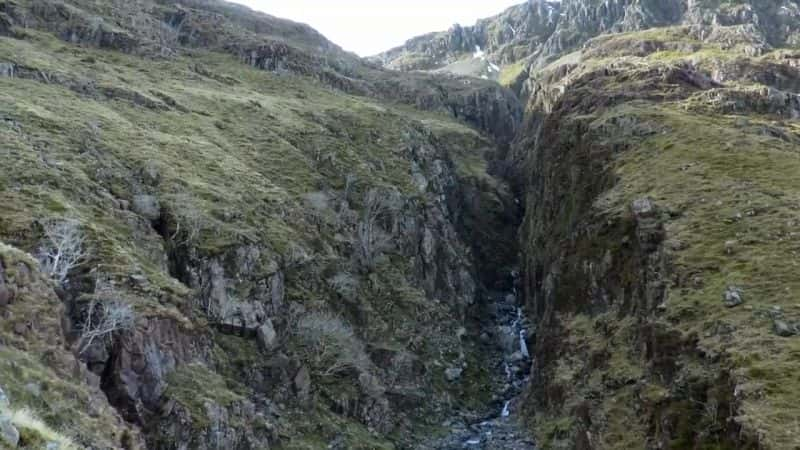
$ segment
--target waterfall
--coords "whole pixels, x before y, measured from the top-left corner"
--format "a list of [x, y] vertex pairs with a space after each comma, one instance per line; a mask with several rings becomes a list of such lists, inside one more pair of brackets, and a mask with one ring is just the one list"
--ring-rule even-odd
[[508, 417], [510, 413], [509, 408], [510, 400], [507, 400], [505, 403], [501, 413], [501, 417]]
[[519, 334], [520, 344], [520, 349], [521, 353], [526, 359], [530, 357], [530, 356], [525, 339], [525, 330], [523, 329], [524, 330], [520, 330]]

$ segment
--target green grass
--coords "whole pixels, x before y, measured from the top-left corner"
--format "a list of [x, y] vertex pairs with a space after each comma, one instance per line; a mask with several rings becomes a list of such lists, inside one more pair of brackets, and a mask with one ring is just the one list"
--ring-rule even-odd
[[[660, 103], [639, 99], [589, 113], [562, 117], [561, 129], [579, 121], [597, 149], [613, 149], [597, 171], [608, 175], [609, 189], [591, 203], [591, 220], [623, 224], [630, 220], [630, 204], [638, 198], [651, 197], [662, 212], [666, 236], [664, 247], [670, 262], [665, 309], [641, 320], [674, 332], [673, 342], [693, 342], [709, 358], [698, 358], [692, 349], [674, 356], [683, 379], [712, 385], [705, 394], [725, 402], [737, 391], [736, 423], [742, 426], [743, 445], [756, 440], [765, 448], [792, 448], [800, 445], [795, 418], [798, 360], [800, 340], [776, 336], [768, 312], [778, 306], [788, 323], [800, 322], [799, 281], [796, 275], [800, 256], [798, 235], [800, 189], [794, 179], [800, 169], [799, 128], [795, 122], [753, 110], [744, 115], [727, 114], [711, 90]], [[592, 398], [592, 419], [606, 448], [635, 448], [637, 441], [654, 432], [645, 427], [678, 418], [671, 433], [673, 447], [725, 448], [709, 431], [719, 428], [698, 403], [677, 401], [683, 393], [675, 391], [676, 385], [654, 377], [637, 341], [638, 326], [624, 319], [612, 304], [613, 313], [559, 317], [569, 339], [551, 372], [550, 389], [563, 388], [567, 398], [561, 412], [567, 413], [584, 398]], [[600, 37], [590, 42], [579, 55], [569, 55], [537, 73], [546, 81], [566, 59], [576, 67], [566, 78], [552, 80], [552, 90], [600, 70], [611, 61], [629, 69], [623, 82], [611, 75], [592, 87], [605, 95], [640, 91], [652, 95], [664, 95], [654, 87], [637, 84], [637, 74], [654, 68], [689, 64], [709, 74], [724, 64], [743, 64], [750, 71], [766, 70], [790, 51], [778, 50], [759, 57], [747, 57], [739, 46], [724, 52], [719, 44], [695, 42], [675, 28]], [[607, 251], [619, 266], [619, 237], [614, 230], [607, 230], [579, 245], [577, 260], [601, 261]], [[757, 105], [765, 86], [738, 79], [719, 89], [743, 95]], [[535, 417], [538, 436], [557, 443], [560, 438], [552, 436], [553, 422], [564, 418], [555, 412]], [[721, 295], [730, 284], [743, 288], [745, 305], [735, 308], [724, 308]], [[570, 278], [558, 295], [561, 302], [586, 295]], [[650, 40], [663, 43], [665, 49], [638, 56], [640, 42]], [[639, 274], [637, 267], [617, 266], [631, 274], [614, 274], [623, 284]], [[633, 387], [618, 385], [626, 379], [634, 381]], [[568, 216], [569, 205], [557, 217]], [[572, 150], [564, 137], [564, 151]], [[572, 218], [584, 213], [575, 209]]]
[[[310, 194], [342, 192], [349, 176], [356, 180], [351, 197], [358, 198], [371, 187], [392, 187], [419, 210], [430, 206], [411, 181], [410, 149], [417, 145], [427, 153], [432, 147], [455, 166], [456, 176], [495, 190], [494, 180], [487, 176], [483, 152], [491, 146], [478, 132], [443, 115], [339, 92], [311, 78], [281, 75], [248, 67], [231, 55], [196, 49], [170, 59], [148, 58], [68, 44], [47, 33], [28, 29], [23, 40], [0, 36], [0, 62], [13, 62], [28, 79], [0, 77], [0, 159], [7, 162], [0, 174], [0, 239], [24, 251], [35, 252], [41, 238], [40, 222], [66, 216], [80, 221], [92, 254], [85, 267], [116, 279], [120, 297], [131, 304], [140, 318], [172, 318], [182, 329], [204, 334], [205, 319], [196, 306], [198, 295], [167, 272], [164, 232], [193, 229], [192, 256], [198, 260], [233, 257], [238, 249], [251, 244], [260, 249], [259, 274], [250, 274], [248, 280], [265, 279], [281, 266], [287, 272], [287, 300], [303, 306], [331, 309], [358, 320], [360, 314], [370, 318], [359, 330], [363, 339], [377, 338], [403, 350], [415, 339], [424, 342], [425, 357], [440, 358], [432, 341], [444, 334], [439, 327], [452, 321], [447, 304], [426, 300], [424, 292], [410, 285], [412, 266], [406, 258], [391, 254], [377, 272], [362, 282], [357, 305], [344, 303], [326, 290], [322, 273], [348, 269], [347, 250], [332, 207], [321, 213], [311, 211], [307, 199]], [[182, 365], [170, 376], [166, 394], [189, 411], [198, 430], [207, 425], [205, 401], [228, 406], [252, 394], [239, 381], [264, 362], [253, 341], [208, 332], [215, 345], [208, 365]], [[98, 439], [107, 423], [65, 411], [75, 403], [53, 401], [52, 411], [35, 403], [30, 408], [58, 429], [62, 424], [83, 443]], [[139, 193], [156, 196], [167, 224], [150, 224], [129, 208]], [[6, 355], [9, 361], [31, 357], [41, 350], [27, 338], [14, 337], [11, 322], [1, 329], [15, 348]], [[368, 449], [386, 445], [351, 418], [334, 418]], [[32, 317], [44, 308], [52, 308], [47, 320], [59, 320], [58, 309], [43, 299], [49, 291], [31, 297], [30, 308], [20, 311], [19, 317]], [[24, 376], [51, 384], [56, 377], [45, 364], [32, 360]], [[257, 288], [256, 282], [239, 281], [231, 295], [248, 296]], [[437, 391], [428, 377], [420, 388], [441, 402], [449, 393]], [[82, 2], [87, 10], [106, 15], [103, 2]], [[296, 265], [290, 258], [299, 248], [311, 258]], [[88, 395], [76, 381], [72, 395], [87, 403]], [[130, 275], [144, 276], [145, 282], [131, 287]], [[44, 398], [61, 398], [61, 391], [48, 391]], [[442, 345], [453, 346], [453, 336], [444, 337]], [[24, 395], [18, 386], [9, 386], [13, 395]]]

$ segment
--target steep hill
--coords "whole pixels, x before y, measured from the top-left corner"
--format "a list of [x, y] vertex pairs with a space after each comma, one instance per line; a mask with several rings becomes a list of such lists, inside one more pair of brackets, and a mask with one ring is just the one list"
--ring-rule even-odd
[[[515, 210], [505, 183], [486, 175], [487, 160], [512, 138], [522, 118], [514, 95], [492, 83], [451, 77], [401, 76], [361, 62], [309, 28], [220, 2], [63, 2], [14, 0], [0, 2], [0, 98], [2, 170], [0, 177], [2, 260], [0, 386], [11, 400], [8, 412], [29, 410], [77, 444], [99, 448], [319, 448], [335, 441], [347, 448], [377, 448], [418, 439], [423, 426], [433, 433], [454, 407], [470, 408], [487, 395], [480, 348], [454, 330], [471, 328], [483, 285], [505, 278], [514, 260], [511, 240], [491, 237], [514, 233]], [[37, 448], [49, 435], [15, 418], [24, 448]], [[443, 371], [457, 366], [463, 372], [460, 383], [447, 383]], [[86, 254], [64, 267], [70, 252]], [[476, 256], [492, 266], [479, 273]]]

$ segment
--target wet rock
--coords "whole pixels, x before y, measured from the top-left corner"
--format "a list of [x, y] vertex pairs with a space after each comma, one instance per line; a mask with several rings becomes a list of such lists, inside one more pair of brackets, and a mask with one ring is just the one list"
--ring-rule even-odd
[[744, 301], [742, 296], [742, 292], [740, 288], [733, 286], [729, 286], [726, 290], [723, 295], [723, 303], [726, 307], [731, 308], [741, 305]]
[[452, 367], [445, 370], [445, 377], [447, 381], [452, 382], [458, 381], [462, 377], [463, 369], [459, 367]]
[[132, 208], [133, 211], [146, 219], [152, 221], [158, 220], [161, 214], [160, 205], [156, 197], [152, 195], [137, 195], [133, 197]]
[[504, 353], [509, 354], [515, 351], [517, 346], [517, 335], [511, 327], [507, 326], [499, 326], [498, 329], [498, 342]]
[[17, 447], [19, 440], [20, 436], [18, 431], [11, 421], [11, 418], [7, 416], [0, 416], [0, 439], [13, 448]]
[[783, 337], [789, 337], [796, 336], [797, 332], [796, 328], [781, 320], [775, 320], [773, 323], [773, 329], [776, 335]]
[[1, 386], [0, 388], [0, 409], [4, 409], [8, 407], [10, 403], [9, 399], [3, 390]]
[[277, 346], [277, 334], [270, 319], [266, 319], [266, 321], [258, 328], [256, 333], [257, 343], [260, 349], [268, 352], [274, 350]]

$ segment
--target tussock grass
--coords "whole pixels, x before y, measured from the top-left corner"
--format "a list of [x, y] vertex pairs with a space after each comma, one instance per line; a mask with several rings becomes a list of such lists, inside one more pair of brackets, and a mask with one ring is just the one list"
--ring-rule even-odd
[[20, 434], [20, 448], [26, 448], [35, 449], [42, 448], [49, 443], [57, 443], [60, 449], [69, 450], [78, 450], [79, 448], [71, 438], [51, 427], [40, 419], [36, 414], [27, 408], [13, 409], [6, 411], [0, 410], [0, 414], [7, 414], [11, 419], [12, 424], [16, 427]]

